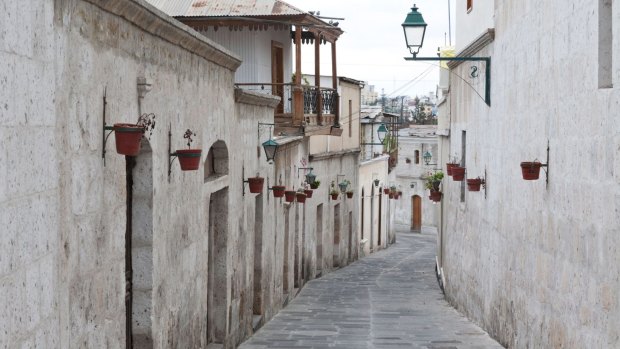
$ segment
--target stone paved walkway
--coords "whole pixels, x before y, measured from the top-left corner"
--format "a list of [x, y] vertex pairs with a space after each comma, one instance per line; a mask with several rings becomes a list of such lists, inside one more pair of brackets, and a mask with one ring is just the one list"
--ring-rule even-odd
[[242, 344], [241, 348], [405, 348], [449, 349], [472, 348], [503, 348], [482, 330], [455, 310], [445, 301], [437, 283], [434, 271], [435, 249], [435, 233], [416, 234], [399, 232], [396, 243], [388, 249], [376, 253], [340, 270], [330, 273], [305, 285], [300, 294], [285, 308], [252, 337]]

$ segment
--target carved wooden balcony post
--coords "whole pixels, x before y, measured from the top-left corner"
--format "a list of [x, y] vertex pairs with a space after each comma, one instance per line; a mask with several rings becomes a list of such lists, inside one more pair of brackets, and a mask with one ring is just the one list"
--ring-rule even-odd
[[292, 120], [292, 124], [299, 127], [302, 123], [304, 118], [304, 102], [303, 89], [301, 85], [302, 72], [301, 71], [301, 49], [302, 27], [296, 24], [295, 33], [295, 38], [296, 60], [295, 65], [296, 69], [295, 76], [295, 80], [292, 93], [293, 93], [293, 106], [292, 111], [293, 115]]

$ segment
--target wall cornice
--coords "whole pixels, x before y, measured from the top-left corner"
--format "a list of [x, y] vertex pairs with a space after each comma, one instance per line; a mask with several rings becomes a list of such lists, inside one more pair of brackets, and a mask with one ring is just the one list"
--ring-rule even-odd
[[213, 42], [194, 30], [162, 12], [153, 6], [142, 0], [83, 0], [124, 19], [130, 22], [149, 33], [166, 41], [183, 48], [215, 64], [234, 71], [241, 65], [241, 58], [226, 49], [222, 46]]
[[239, 88], [235, 88], [235, 101], [238, 103], [260, 106], [269, 107], [273, 108], [277, 107], [280, 102], [281, 98], [277, 96], [256, 92], [246, 90]]
[[310, 161], [315, 161], [326, 160], [331, 159], [336, 157], [340, 157], [352, 155], [358, 155], [361, 151], [361, 149], [357, 148], [355, 149], [346, 150], [335, 152], [330, 152], [322, 153], [311, 155], [309, 157]]
[[[479, 51], [494, 41], [495, 35], [495, 28], [489, 28], [472, 42], [472, 43], [459, 52], [456, 57], [470, 57], [475, 55]], [[449, 61], [447, 65], [451, 69], [458, 67], [464, 61]]]

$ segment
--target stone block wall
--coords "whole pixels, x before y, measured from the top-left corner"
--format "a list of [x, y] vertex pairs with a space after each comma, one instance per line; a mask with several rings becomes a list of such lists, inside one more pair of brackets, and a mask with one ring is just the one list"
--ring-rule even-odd
[[[462, 201], [459, 185], [452, 183], [445, 189], [444, 210], [444, 267], [447, 297], [457, 307], [478, 322], [503, 344], [509, 347], [574, 348], [611, 348], [620, 346], [619, 253], [617, 249], [619, 236], [620, 188], [618, 134], [620, 130], [617, 55], [613, 57], [613, 88], [599, 88], [598, 63], [599, 10], [597, 2], [544, 3], [528, 1], [522, 3], [496, 2], [495, 18], [496, 40], [475, 55], [492, 57], [492, 105], [489, 109], [463, 82], [453, 78], [451, 88], [452, 120], [450, 139], [450, 154], [461, 150], [462, 132], [466, 130], [466, 164], [469, 178], [487, 172], [487, 199], [479, 193], [466, 193]], [[539, 181], [523, 181], [519, 163], [536, 159], [546, 163], [547, 144], [550, 148], [548, 185], [543, 172]], [[454, 72], [466, 77], [470, 64], [462, 64]], [[616, 53], [620, 40], [613, 34], [613, 46]], [[612, 19], [617, 20], [620, 9], [614, 6]]]

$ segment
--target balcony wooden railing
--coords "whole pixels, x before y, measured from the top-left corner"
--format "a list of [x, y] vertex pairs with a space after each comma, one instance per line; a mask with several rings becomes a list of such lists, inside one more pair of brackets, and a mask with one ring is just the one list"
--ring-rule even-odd
[[338, 103], [338, 95], [335, 89], [305, 85], [296, 85], [292, 83], [237, 83], [236, 87], [248, 90], [277, 96], [281, 97], [281, 101], [274, 111], [274, 121], [276, 125], [276, 130], [281, 132], [290, 133], [302, 131], [306, 134], [328, 134], [332, 126], [338, 126], [339, 122], [338, 117], [339, 112]]

